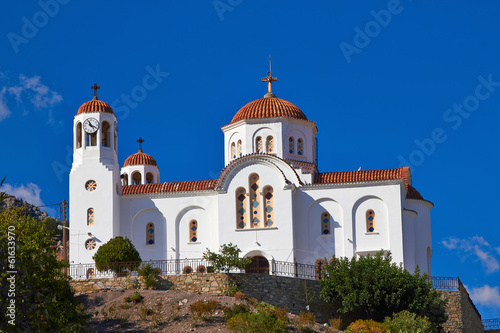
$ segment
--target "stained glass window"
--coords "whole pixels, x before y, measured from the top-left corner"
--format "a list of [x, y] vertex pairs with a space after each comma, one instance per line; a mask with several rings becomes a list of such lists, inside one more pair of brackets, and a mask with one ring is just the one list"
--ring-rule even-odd
[[246, 190], [242, 187], [241, 187], [236, 190], [236, 210], [237, 222], [236, 220], [237, 229], [244, 229], [247, 225], [247, 197]]
[[294, 154], [295, 152], [295, 141], [293, 137], [290, 137], [289, 140], [289, 154]]
[[232, 143], [231, 144], [231, 159], [236, 159], [237, 156], [235, 155], [237, 154], [236, 150], [236, 146], [234, 142]]
[[375, 212], [372, 210], [368, 210], [366, 213], [366, 232], [368, 232], [370, 233], [375, 231]]
[[324, 278], [324, 271], [326, 263], [325, 262], [323, 259], [317, 259], [315, 263], [315, 272], [316, 280], [320, 280]]
[[151, 245], [155, 244], [155, 232], [154, 225], [152, 222], [148, 222], [146, 226], [146, 243], [147, 245]]
[[321, 225], [322, 235], [329, 235], [330, 233], [330, 219], [331, 221], [330, 214], [327, 212], [323, 212], [321, 216]]
[[260, 197], [259, 178], [258, 174], [254, 173], [249, 176], [250, 200], [250, 222], [251, 228], [261, 228], [260, 218], [261, 220], [260, 205], [261, 207], [260, 201], [261, 203]]
[[198, 224], [196, 220], [192, 220], [190, 223], [189, 228], [189, 238], [190, 242], [197, 242], [198, 239], [197, 234], [198, 228]]
[[85, 248], [88, 250], [94, 250], [96, 247], [96, 241], [93, 239], [88, 239], [85, 243]]
[[237, 144], [237, 151], [238, 157], [242, 157], [242, 142], [240, 139]]
[[273, 227], [274, 225], [274, 213], [273, 196], [274, 196], [273, 192], [273, 188], [270, 186], [266, 186], [264, 189], [263, 193], [264, 199], [264, 227]]
[[262, 136], [261, 138], [260, 136], [256, 138], [256, 152], [259, 153], [263, 153], [263, 145]]
[[87, 211], [87, 225], [94, 225], [94, 210], [93, 208], [89, 208]]
[[88, 180], [85, 184], [85, 188], [86, 190], [91, 192], [95, 190], [96, 190], [97, 186], [97, 184], [95, 180]]
[[273, 153], [274, 151], [274, 140], [272, 136], [268, 136], [266, 140], [266, 143], [267, 153]]
[[297, 154], [299, 155], [303, 155], [303, 139], [299, 138], [297, 141]]

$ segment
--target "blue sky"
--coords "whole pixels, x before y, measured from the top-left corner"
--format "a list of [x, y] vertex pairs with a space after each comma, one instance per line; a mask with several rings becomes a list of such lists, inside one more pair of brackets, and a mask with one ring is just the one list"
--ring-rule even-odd
[[[432, 210], [433, 244], [432, 273], [437, 276], [459, 276], [468, 289], [484, 319], [500, 317], [500, 240], [494, 229], [499, 224], [491, 218], [498, 206], [497, 190], [500, 186], [498, 125], [500, 106], [500, 45], [498, 36], [500, 4], [497, 0], [471, 1], [378, 0], [374, 1], [302, 1], [284, 0], [150, 1], [146, 2], [44, 0], [37, 2], [3, 2], [0, 8], [0, 131], [4, 149], [0, 174], [7, 177], [6, 190], [39, 205], [57, 203], [68, 198], [68, 176], [71, 165], [72, 122], [79, 106], [92, 98], [91, 84], [100, 84], [99, 97], [113, 106], [119, 122], [119, 164], [138, 149], [136, 141], [141, 135], [145, 140], [144, 150], [156, 159], [160, 167], [162, 181], [214, 179], [224, 166], [222, 126], [228, 124], [241, 106], [266, 94], [266, 84], [259, 82], [268, 69], [268, 55], [273, 54], [273, 76], [279, 77], [272, 87], [277, 96], [293, 102], [318, 126], [320, 172], [393, 168], [404, 164], [412, 167], [413, 183], [424, 197], [436, 205]], [[144, 78], [156, 72], [156, 82], [145, 89]]]

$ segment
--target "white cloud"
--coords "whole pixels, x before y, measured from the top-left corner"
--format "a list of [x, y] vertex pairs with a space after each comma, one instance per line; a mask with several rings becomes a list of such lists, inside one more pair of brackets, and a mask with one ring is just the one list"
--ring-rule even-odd
[[26, 185], [22, 185], [15, 187], [9, 184], [3, 184], [2, 188], [2, 192], [6, 192], [7, 194], [12, 195], [18, 198], [21, 198], [27, 202], [36, 206], [40, 206], [45, 205], [40, 197], [41, 189], [35, 183], [30, 183]]
[[500, 264], [495, 255], [500, 255], [500, 247], [494, 248], [481, 236], [476, 235], [467, 239], [462, 239], [454, 237], [451, 237], [441, 242], [447, 249], [457, 251], [458, 254], [464, 258], [471, 256], [476, 260], [480, 262], [486, 270], [487, 273], [492, 273], [500, 270]]
[[4, 96], [6, 92], [6, 87], [3, 87], [0, 91], [0, 121], [1, 121], [11, 115], [11, 112], [7, 106], [5, 101]]
[[484, 285], [484, 286], [472, 289], [470, 293], [470, 297], [474, 302], [476, 304], [487, 306], [500, 307], [500, 291], [498, 286], [492, 287], [488, 285]]
[[[0, 121], [4, 119], [11, 114], [10, 110], [7, 108], [6, 93], [14, 97], [18, 104], [22, 105], [25, 109], [23, 115], [29, 114], [29, 110], [25, 107], [26, 104], [30, 104], [34, 106], [36, 110], [43, 110], [48, 112], [48, 123], [53, 123], [52, 108], [63, 100], [62, 96], [57, 92], [52, 90], [47, 86], [42, 83], [40, 76], [34, 75], [36, 76], [29, 77], [23, 74], [19, 74], [19, 84], [17, 85], [3, 86], [0, 92]], [[4, 73], [0, 73], [0, 79], [7, 81], [7, 77]]]

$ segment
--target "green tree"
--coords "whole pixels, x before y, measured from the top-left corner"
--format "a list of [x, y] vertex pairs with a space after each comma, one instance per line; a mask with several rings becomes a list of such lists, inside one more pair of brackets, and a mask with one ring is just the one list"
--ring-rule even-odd
[[382, 250], [374, 256], [362, 256], [358, 258], [333, 258], [332, 262], [324, 267], [324, 279], [319, 281], [322, 287], [320, 294], [322, 300], [333, 303], [338, 307], [338, 312], [352, 318], [371, 319], [381, 322], [387, 317], [404, 310], [426, 317], [433, 323], [440, 324], [446, 321], [445, 309], [446, 301], [441, 299], [438, 291], [432, 289], [431, 283], [427, 281], [426, 274], [420, 276], [418, 266], [414, 275], [395, 263], [391, 263], [392, 258], [389, 252], [385, 257]]
[[56, 259], [55, 252], [50, 249], [52, 242], [52, 236], [46, 227], [45, 222], [39, 222], [25, 213], [24, 208], [13, 208], [0, 213], [0, 264], [2, 268], [0, 275], [0, 311], [3, 317], [0, 321], [0, 331], [17, 332], [35, 331], [40, 332], [79, 332], [86, 325], [86, 321], [90, 317], [85, 315], [78, 299], [74, 295], [69, 284], [69, 278], [63, 271], [67, 264]]
[[[99, 247], [95, 255], [92, 257], [96, 264], [96, 268], [100, 271], [113, 270], [118, 276], [122, 275], [127, 271], [135, 271], [141, 265], [141, 258], [135, 247], [130, 240], [126, 237], [117, 236], [117, 237], [111, 239], [105, 244]], [[121, 264], [113, 264], [115, 263], [123, 263]]]

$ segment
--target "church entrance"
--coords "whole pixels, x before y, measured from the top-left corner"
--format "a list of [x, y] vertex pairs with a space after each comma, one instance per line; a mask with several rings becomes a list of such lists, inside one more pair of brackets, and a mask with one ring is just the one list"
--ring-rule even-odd
[[253, 258], [252, 256], [252, 261], [248, 268], [246, 269], [246, 273], [268, 274], [269, 274], [269, 263], [267, 259], [265, 257], [261, 256], [254, 256]]

